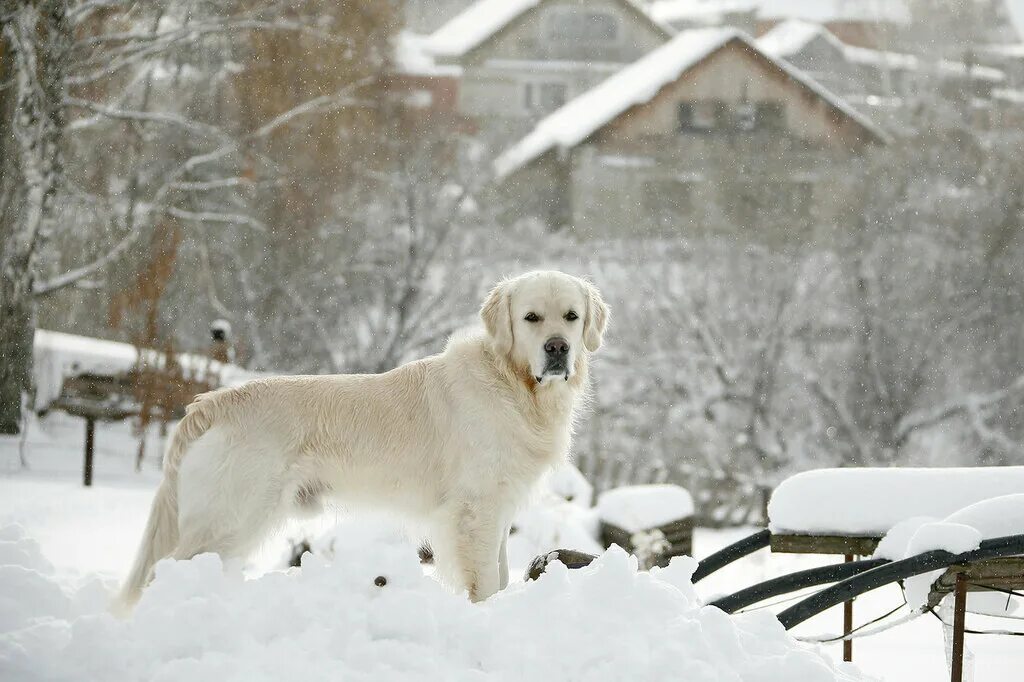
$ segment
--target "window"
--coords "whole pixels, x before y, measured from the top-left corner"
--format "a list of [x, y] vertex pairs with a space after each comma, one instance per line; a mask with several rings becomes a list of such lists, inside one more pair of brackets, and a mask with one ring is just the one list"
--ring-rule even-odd
[[532, 112], [548, 113], [557, 109], [565, 103], [567, 98], [567, 86], [562, 83], [553, 82], [533, 83], [525, 83], [523, 101], [525, 109]]
[[777, 102], [761, 102], [756, 105], [756, 128], [776, 130], [784, 128], [785, 120], [785, 113], [783, 105]]
[[748, 102], [742, 102], [736, 105], [734, 115], [734, 124], [737, 129], [743, 131], [752, 131], [758, 128], [759, 120], [759, 106]]
[[719, 130], [753, 131], [762, 129], [777, 130], [784, 127], [784, 106], [776, 102], [762, 102], [756, 103], [740, 102], [731, 106], [720, 100], [683, 101], [679, 106], [679, 129], [685, 132], [695, 132]]
[[561, 9], [549, 14], [545, 26], [545, 37], [548, 41], [560, 43], [611, 43], [617, 40], [619, 27], [617, 18], [610, 13], [576, 9]]
[[684, 102], [679, 105], [679, 126], [681, 131], [710, 131], [727, 127], [728, 110], [726, 104], [719, 100], [703, 100], [699, 101]]

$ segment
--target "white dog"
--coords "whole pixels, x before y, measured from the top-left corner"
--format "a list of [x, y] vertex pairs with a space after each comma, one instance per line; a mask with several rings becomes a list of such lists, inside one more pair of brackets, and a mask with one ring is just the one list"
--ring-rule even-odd
[[345, 505], [370, 505], [408, 514], [426, 522], [439, 570], [475, 600], [484, 600], [508, 583], [505, 543], [512, 515], [541, 475], [567, 457], [576, 409], [587, 385], [588, 355], [600, 347], [609, 314], [597, 290], [587, 282], [558, 272], [534, 272], [500, 282], [490, 293], [480, 312], [485, 331], [452, 338], [443, 352], [378, 375], [296, 376], [263, 379], [197, 396], [178, 427], [166, 454], [164, 478], [157, 492], [138, 555], [121, 594], [126, 606], [135, 603], [160, 558], [187, 559], [206, 551], [228, 558], [245, 556], [287, 515], [318, 510], [323, 499], [332, 496]]

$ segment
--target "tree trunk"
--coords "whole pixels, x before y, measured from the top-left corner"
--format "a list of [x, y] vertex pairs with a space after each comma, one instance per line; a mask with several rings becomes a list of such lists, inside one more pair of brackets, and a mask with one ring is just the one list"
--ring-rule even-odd
[[20, 431], [22, 394], [29, 388], [32, 365], [32, 348], [34, 329], [31, 297], [3, 272], [0, 276], [0, 434], [16, 434]]
[[18, 9], [11, 12], [7, 3], [2, 4], [9, 20], [3, 25], [0, 67], [9, 86], [0, 98], [0, 151], [4, 152], [4, 169], [0, 210], [0, 433], [12, 434], [20, 432], [21, 393], [30, 385], [35, 313], [32, 289], [39, 252], [46, 242], [54, 195], [60, 186], [63, 173], [61, 147], [64, 128], [64, 101], [67, 59], [72, 37], [65, 0], [45, 0], [39, 3], [14, 4]]

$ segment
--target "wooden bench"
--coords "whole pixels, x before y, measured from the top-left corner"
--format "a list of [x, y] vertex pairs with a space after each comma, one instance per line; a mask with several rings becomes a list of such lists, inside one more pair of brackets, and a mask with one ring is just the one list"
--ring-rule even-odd
[[[770, 551], [781, 553], [810, 554], [842, 555], [847, 563], [853, 561], [858, 557], [866, 557], [872, 555], [880, 542], [881, 537], [860, 536], [782, 534], [772, 534], [770, 542]], [[853, 599], [844, 603], [843, 626], [844, 637], [853, 631]], [[846, 639], [843, 643], [843, 660], [849, 662], [853, 659], [852, 640]]]
[[680, 486], [669, 484], [626, 486], [606, 491], [598, 497], [596, 508], [600, 522], [599, 540], [606, 549], [614, 543], [637, 557], [642, 570], [656, 566], [666, 567], [673, 557], [693, 554], [694, 505], [690, 493]]
[[1001, 592], [1024, 589], [1024, 556], [1016, 556], [981, 560], [976, 562], [951, 566], [933, 583], [928, 602], [930, 608], [937, 606], [943, 598], [952, 593], [954, 598], [953, 642], [951, 660], [951, 682], [961, 682], [963, 677], [964, 645], [967, 599], [967, 593], [973, 591], [979, 592], [996, 590]]
[[162, 420], [177, 419], [183, 416], [185, 406], [195, 395], [209, 390], [214, 387], [210, 382], [182, 377], [144, 368], [111, 375], [84, 373], [64, 379], [60, 396], [47, 409], [57, 409], [85, 420], [85, 436], [83, 466], [83, 486], [92, 486], [94, 461], [96, 422], [115, 422], [139, 416], [143, 413], [143, 404], [138, 395], [141, 381], [162, 382], [168, 386], [160, 388], [168, 398], [150, 406], [150, 415]]
[[638, 549], [635, 542], [643, 535], [662, 537], [667, 545], [658, 552], [644, 568], [655, 566], [666, 567], [674, 556], [693, 555], [693, 537], [694, 523], [693, 518], [689, 517], [671, 522], [654, 528], [636, 532], [631, 532], [610, 523], [602, 521], [600, 525], [600, 537], [602, 545], [607, 549], [613, 544], [618, 545], [630, 553], [636, 554]]

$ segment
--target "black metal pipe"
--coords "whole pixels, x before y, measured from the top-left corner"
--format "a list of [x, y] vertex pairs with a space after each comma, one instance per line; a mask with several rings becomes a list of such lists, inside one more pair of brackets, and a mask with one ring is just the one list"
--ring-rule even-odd
[[694, 584], [727, 565], [754, 552], [767, 546], [770, 542], [771, 534], [768, 529], [763, 529], [710, 555], [699, 562], [698, 566], [691, 579]]
[[773, 597], [779, 596], [808, 587], [845, 580], [871, 569], [876, 568], [890, 562], [884, 559], [867, 559], [802, 570], [772, 579], [763, 582], [710, 602], [709, 605], [717, 607], [728, 613], [733, 613], [738, 610]]
[[935, 570], [947, 568], [951, 565], [998, 557], [1024, 554], [1024, 535], [1013, 535], [982, 541], [978, 549], [959, 554], [954, 554], [944, 550], [933, 550], [871, 569], [837, 583], [801, 601], [778, 614], [778, 618], [787, 630], [812, 617], [832, 607], [890, 583]]

